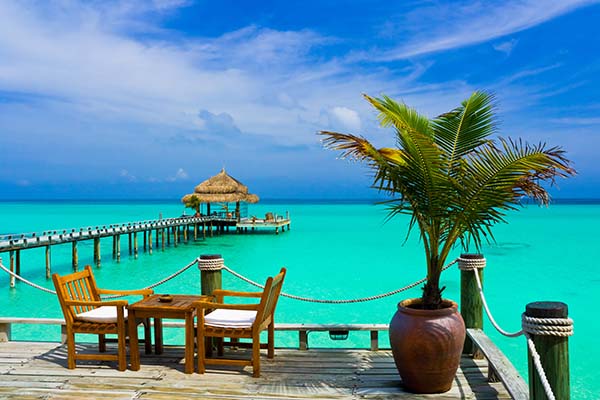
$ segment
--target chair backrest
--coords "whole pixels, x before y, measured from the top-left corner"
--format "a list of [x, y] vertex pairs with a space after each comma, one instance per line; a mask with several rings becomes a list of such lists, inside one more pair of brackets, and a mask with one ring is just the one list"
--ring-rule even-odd
[[54, 273], [52, 277], [57, 294], [65, 319], [72, 323], [76, 314], [92, 310], [98, 307], [92, 306], [70, 306], [65, 303], [70, 300], [91, 301], [99, 301], [101, 300], [91, 268], [88, 264], [82, 271], [63, 276]]
[[272, 319], [282, 287], [283, 282], [286, 272], [286, 268], [281, 268], [280, 273], [274, 277], [270, 277], [267, 279], [256, 318], [256, 322], [262, 325], [265, 322], [270, 322]]

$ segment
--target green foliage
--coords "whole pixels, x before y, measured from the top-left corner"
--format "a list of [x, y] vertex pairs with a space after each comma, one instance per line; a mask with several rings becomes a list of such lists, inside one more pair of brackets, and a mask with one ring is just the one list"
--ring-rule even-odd
[[193, 195], [192, 195], [184, 201], [184, 203], [185, 207], [193, 209], [198, 213], [200, 208], [201, 202], [197, 196]]
[[426, 308], [439, 308], [442, 289], [439, 285], [441, 271], [452, 248], [459, 242], [466, 249], [472, 242], [478, 251], [483, 241], [494, 241], [491, 226], [504, 221], [507, 210], [515, 209], [523, 197], [529, 197], [543, 204], [548, 204], [549, 196], [543, 184], [547, 182], [553, 183], [555, 177], [567, 177], [576, 173], [560, 147], [547, 147], [544, 143], [533, 145], [517, 140], [490, 138], [496, 131], [495, 112], [492, 95], [482, 92], [475, 92], [457, 108], [430, 120], [416, 111], [385, 96], [381, 98], [364, 97], [376, 109], [382, 126], [394, 128], [397, 147], [377, 149], [363, 137], [327, 131], [320, 132], [324, 137], [324, 145], [329, 148], [342, 151], [343, 156], [365, 161], [374, 172], [374, 187], [393, 196], [388, 203], [390, 218], [398, 214], [412, 215], [407, 232], [418, 226], [427, 261], [427, 282], [424, 288], [423, 299]]

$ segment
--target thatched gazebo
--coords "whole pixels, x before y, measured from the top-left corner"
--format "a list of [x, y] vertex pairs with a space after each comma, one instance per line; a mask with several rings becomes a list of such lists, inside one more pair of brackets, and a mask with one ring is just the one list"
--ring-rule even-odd
[[240, 202], [255, 203], [259, 202], [259, 196], [248, 193], [248, 187], [226, 173], [224, 167], [220, 173], [204, 181], [195, 187], [194, 193], [185, 195], [182, 199], [182, 203], [187, 204], [195, 197], [198, 202], [207, 204], [207, 214], [210, 215], [210, 203], [236, 203], [235, 215], [238, 220], [240, 219]]

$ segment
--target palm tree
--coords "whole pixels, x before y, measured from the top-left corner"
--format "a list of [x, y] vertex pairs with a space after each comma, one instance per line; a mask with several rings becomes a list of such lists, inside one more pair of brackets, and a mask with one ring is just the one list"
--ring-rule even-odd
[[192, 195], [184, 201], [185, 208], [193, 208], [196, 212], [196, 214], [199, 214], [200, 210], [201, 201], [200, 200], [197, 196], [193, 195]]
[[411, 215], [408, 232], [418, 225], [427, 260], [427, 280], [423, 288], [423, 308], [440, 309], [443, 289], [439, 286], [442, 269], [451, 250], [459, 241], [465, 249], [471, 241], [479, 252], [482, 240], [493, 241], [492, 226], [499, 222], [506, 222], [504, 218], [507, 211], [516, 209], [522, 197], [530, 197], [542, 204], [549, 204], [549, 195], [543, 184], [547, 182], [553, 183], [555, 177], [567, 177], [576, 173], [560, 147], [548, 147], [543, 143], [532, 145], [522, 141], [490, 137], [496, 132], [495, 113], [492, 94], [475, 92], [457, 108], [430, 120], [404, 104], [400, 104], [388, 97], [376, 98], [364, 95], [365, 99], [377, 110], [381, 126], [395, 128], [396, 148], [376, 148], [363, 137], [321, 130], [327, 148], [343, 151], [343, 155], [366, 162], [374, 173], [374, 187], [393, 196], [389, 202], [389, 218], [402, 213]]

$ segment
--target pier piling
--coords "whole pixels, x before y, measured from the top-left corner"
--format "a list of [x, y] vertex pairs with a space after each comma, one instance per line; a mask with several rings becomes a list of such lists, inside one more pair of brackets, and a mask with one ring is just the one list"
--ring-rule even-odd
[[[461, 269], [461, 307], [460, 311], [465, 323], [466, 328], [483, 329], [483, 304], [479, 292], [476, 280], [472, 269]], [[481, 254], [461, 254], [459, 262], [459, 267], [462, 259], [467, 263], [471, 260], [474, 262], [478, 261], [477, 273], [479, 274], [480, 281], [483, 286], [483, 268], [485, 265], [485, 257]], [[482, 358], [476, 351], [477, 347], [473, 344], [472, 340], [467, 335], [463, 349], [463, 354], [473, 354], [475, 358]]]
[[94, 238], [94, 256], [93, 256], [96, 266], [99, 267], [101, 262], [101, 254], [100, 239], [101, 238], [98, 237]]
[[148, 250], [149, 254], [152, 254], [152, 229], [148, 230]]
[[[10, 251], [9, 254], [9, 267], [10, 271], [14, 273], [14, 265], [15, 261], [14, 256], [14, 251]], [[11, 288], [14, 288], [15, 286], [15, 280], [14, 276], [11, 275], [10, 277], [9, 284]]]
[[[556, 399], [566, 400], [570, 400], [570, 383], [569, 360], [568, 336], [559, 336], [545, 331], [544, 334], [538, 334], [530, 333], [536, 349], [540, 357], [540, 361], [554, 395]], [[526, 308], [525, 315], [529, 317], [549, 319], [568, 319], [568, 307], [565, 303], [559, 302], [535, 302], [527, 304]], [[533, 362], [531, 351], [528, 349], [529, 388], [531, 400], [548, 400], [540, 379]]]
[[46, 279], [49, 279], [51, 276], [51, 246], [49, 245], [48, 244], [45, 248], [45, 255], [46, 275]]
[[74, 272], [76, 272], [78, 269], [78, 256], [77, 241], [73, 241], [72, 244], [72, 267]]

